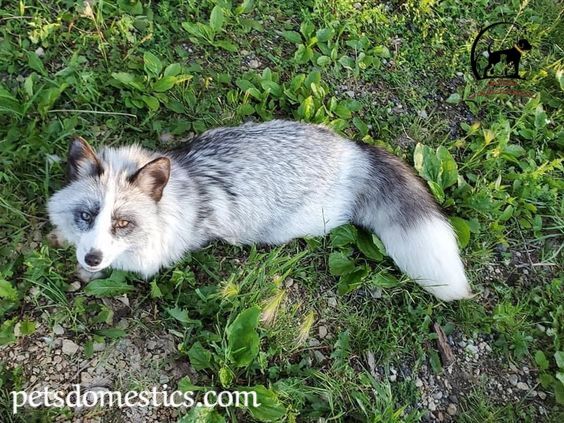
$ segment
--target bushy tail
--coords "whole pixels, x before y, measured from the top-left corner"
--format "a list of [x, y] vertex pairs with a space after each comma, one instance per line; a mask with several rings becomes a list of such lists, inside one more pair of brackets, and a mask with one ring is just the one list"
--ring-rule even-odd
[[473, 295], [467, 280], [459, 253], [456, 237], [452, 227], [440, 211], [433, 198], [423, 183], [406, 164], [383, 150], [371, 147], [362, 147], [369, 163], [369, 171], [359, 191], [354, 216], [354, 222], [376, 233], [399, 268], [425, 289], [440, 299], [447, 301], [471, 298]]
[[411, 227], [406, 229], [396, 226], [392, 226], [384, 228], [374, 228], [386, 247], [388, 253], [393, 259], [399, 268], [412, 278], [426, 290], [442, 300], [448, 301], [471, 298], [472, 293], [466, 277], [459, 253], [455, 235], [450, 225], [442, 216], [436, 215], [422, 220]]

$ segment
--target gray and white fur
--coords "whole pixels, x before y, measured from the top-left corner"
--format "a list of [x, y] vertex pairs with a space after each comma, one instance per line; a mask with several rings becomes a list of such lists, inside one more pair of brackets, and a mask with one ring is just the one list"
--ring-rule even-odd
[[454, 232], [422, 182], [401, 160], [381, 149], [344, 139], [326, 127], [287, 121], [276, 120], [265, 123], [214, 129], [206, 132], [181, 149], [173, 152], [153, 152], [135, 145], [116, 148], [103, 148], [98, 154], [82, 139], [73, 140], [69, 152], [69, 184], [51, 197], [48, 204], [50, 220], [63, 238], [75, 246], [79, 264], [91, 273], [110, 267], [137, 272], [146, 278], [179, 260], [185, 252], [199, 249], [214, 240], [222, 240], [231, 244], [281, 244], [298, 237], [325, 235], [332, 229], [350, 221], [378, 235], [398, 267], [429, 292], [446, 301], [472, 297], [460, 257]]

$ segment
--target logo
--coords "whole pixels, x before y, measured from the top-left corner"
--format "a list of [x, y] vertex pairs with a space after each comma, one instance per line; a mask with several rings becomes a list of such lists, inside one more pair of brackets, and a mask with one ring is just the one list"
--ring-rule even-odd
[[480, 31], [472, 44], [470, 61], [473, 74], [476, 80], [493, 80], [488, 83], [489, 89], [470, 96], [482, 95], [505, 94], [527, 97], [535, 96], [532, 92], [513, 89], [519, 81], [524, 79], [522, 70], [528, 71], [526, 57], [533, 47], [527, 39], [525, 31], [517, 23], [501, 21], [491, 24]]

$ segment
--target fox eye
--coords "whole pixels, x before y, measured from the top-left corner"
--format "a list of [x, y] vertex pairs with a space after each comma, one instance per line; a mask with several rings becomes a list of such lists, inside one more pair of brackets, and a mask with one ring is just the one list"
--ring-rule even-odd
[[80, 213], [80, 217], [83, 221], [88, 222], [90, 222], [92, 219], [92, 217], [90, 213], [84, 211]]
[[119, 229], [125, 228], [130, 225], [130, 222], [124, 219], [118, 219], [115, 224], [114, 226], [117, 228], [121, 228]]

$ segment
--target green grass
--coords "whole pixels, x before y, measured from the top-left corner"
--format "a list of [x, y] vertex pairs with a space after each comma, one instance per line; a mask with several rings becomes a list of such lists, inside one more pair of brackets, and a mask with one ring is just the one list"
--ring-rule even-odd
[[[550, 393], [545, 406], [554, 422], [562, 411], [556, 400], [563, 400], [562, 328], [564, 299], [562, 286], [563, 180], [562, 170], [564, 77], [562, 12], [556, 1], [404, 1], [379, 2], [339, 0], [275, 1], [96, 1], [91, 5], [67, 1], [35, 2], [21, 0], [0, 7], [0, 346], [33, 335], [37, 324], [66, 323], [88, 353], [92, 341], [128, 335], [113, 325], [112, 311], [98, 297], [126, 292], [143, 307], [158, 310], [157, 320], [176, 336], [180, 356], [199, 368], [200, 384], [217, 387], [265, 386], [264, 400], [272, 404], [272, 416], [290, 421], [315, 421], [320, 417], [346, 421], [418, 421], [425, 412], [414, 407], [419, 395], [412, 379], [392, 383], [374, 378], [365, 358], [369, 352], [383, 370], [408, 362], [414, 372], [437, 356], [433, 322], [455, 333], [494, 335], [494, 355], [538, 367], [542, 386]], [[111, 292], [95, 292], [96, 284], [73, 293], [67, 292], [75, 264], [73, 251], [47, 247], [46, 198], [63, 184], [65, 154], [69, 139], [78, 133], [96, 146], [140, 143], [149, 148], [169, 148], [159, 140], [172, 135], [178, 139], [218, 126], [281, 117], [327, 124], [348, 137], [385, 147], [414, 165], [457, 228], [471, 282], [480, 295], [476, 301], [442, 305], [396, 271], [377, 240], [347, 225], [323, 239], [298, 240], [280, 248], [239, 248], [216, 244], [191, 255], [147, 284], [117, 272], [110, 278]], [[491, 22], [515, 19], [525, 28], [533, 49], [526, 57], [527, 75], [519, 87], [536, 93], [532, 99], [501, 95], [469, 99], [486, 85], [473, 79], [469, 66], [469, 47], [480, 28]], [[464, 399], [465, 421], [539, 421], [522, 403], [515, 410], [478, 391]], [[246, 319], [248, 360], [233, 352], [236, 341], [230, 326], [240, 315]], [[8, 391], [23, 384], [20, 368], [0, 371], [0, 401], [6, 405]], [[211, 421], [270, 417], [256, 411], [226, 410], [207, 417]], [[272, 312], [268, 320], [258, 322], [241, 312], [254, 309]], [[317, 337], [319, 325], [329, 329], [319, 348], [308, 343], [308, 337]], [[320, 363], [312, 353], [316, 349], [325, 355]]]

